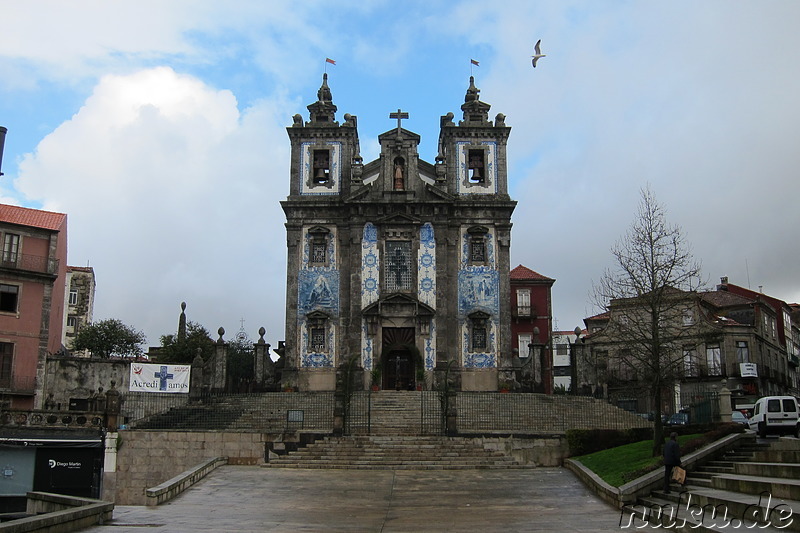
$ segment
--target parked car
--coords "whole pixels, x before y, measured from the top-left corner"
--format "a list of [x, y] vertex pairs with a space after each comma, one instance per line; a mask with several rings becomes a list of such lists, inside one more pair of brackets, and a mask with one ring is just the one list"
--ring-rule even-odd
[[741, 424], [749, 426], [749, 422], [747, 418], [744, 414], [739, 411], [733, 411], [732, 414], [732, 422]]
[[666, 421], [665, 425], [669, 426], [682, 425], [689, 425], [689, 413], [685, 412], [679, 412], [671, 415]]
[[758, 399], [755, 404], [752, 417], [748, 420], [749, 428], [757, 432], [760, 437], [766, 437], [768, 433], [792, 434], [800, 438], [800, 406], [797, 399], [792, 396], [769, 396]]

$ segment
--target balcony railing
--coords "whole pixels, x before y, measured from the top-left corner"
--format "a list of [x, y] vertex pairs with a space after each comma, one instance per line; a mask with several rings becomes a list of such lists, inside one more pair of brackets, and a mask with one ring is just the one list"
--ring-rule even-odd
[[5, 377], [0, 377], [0, 392], [19, 394], [33, 394], [36, 389], [36, 378], [32, 376], [9, 376]]
[[40, 255], [22, 254], [18, 253], [14, 254], [4, 254], [0, 260], [0, 267], [49, 274], [57, 274], [59, 266], [59, 260], [41, 256]]
[[514, 316], [521, 317], [530, 317], [532, 313], [532, 309], [531, 306], [519, 305], [512, 309], [512, 313], [514, 310]]

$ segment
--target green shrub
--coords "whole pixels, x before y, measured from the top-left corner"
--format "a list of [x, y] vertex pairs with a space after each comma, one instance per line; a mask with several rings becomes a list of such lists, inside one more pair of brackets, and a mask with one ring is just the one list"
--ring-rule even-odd
[[570, 456], [576, 456], [583, 455], [627, 444], [644, 440], [652, 437], [652, 429], [646, 428], [632, 428], [624, 430], [598, 429], [581, 430], [583, 429], [569, 430], [566, 433], [566, 437], [569, 448]]

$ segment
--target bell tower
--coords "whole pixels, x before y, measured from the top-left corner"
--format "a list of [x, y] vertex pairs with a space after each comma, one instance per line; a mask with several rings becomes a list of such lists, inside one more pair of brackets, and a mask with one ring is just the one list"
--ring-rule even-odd
[[343, 198], [350, 194], [353, 185], [361, 183], [362, 162], [359, 152], [357, 117], [345, 113], [342, 125], [336, 119], [336, 106], [324, 73], [317, 101], [308, 106], [309, 121], [297, 114], [287, 132], [291, 143], [290, 194], [281, 204], [286, 216], [287, 244], [287, 282], [286, 337], [282, 385], [298, 386], [303, 390], [332, 390], [335, 385], [335, 368], [340, 362], [337, 338], [344, 337], [342, 305], [342, 292], [350, 288], [347, 274], [349, 270], [348, 255], [342, 248], [342, 222], [346, 220], [342, 206]]

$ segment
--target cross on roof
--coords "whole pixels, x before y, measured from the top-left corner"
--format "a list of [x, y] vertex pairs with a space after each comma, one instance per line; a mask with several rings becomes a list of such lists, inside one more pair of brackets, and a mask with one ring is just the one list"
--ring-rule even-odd
[[398, 108], [397, 112], [391, 112], [388, 118], [397, 119], [397, 135], [400, 136], [401, 126], [401, 120], [410, 118], [408, 112], [402, 112], [400, 108]]

